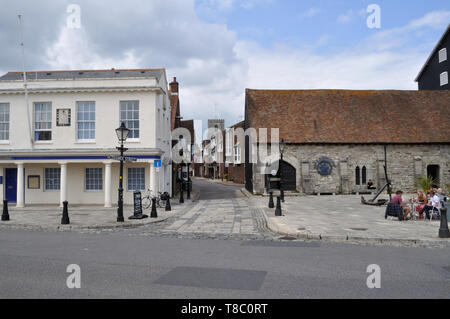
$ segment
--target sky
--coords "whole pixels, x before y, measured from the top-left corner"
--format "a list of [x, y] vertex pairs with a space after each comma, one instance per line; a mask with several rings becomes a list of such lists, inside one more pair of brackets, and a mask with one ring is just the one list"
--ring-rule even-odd
[[[180, 84], [181, 113], [184, 119], [202, 120], [204, 124], [208, 118], [223, 118], [227, 127], [244, 119], [245, 88], [258, 89], [386, 89], [417, 90], [417, 84], [413, 81], [450, 22], [450, 1], [446, 0], [344, 0], [110, 0], [106, 1], [84, 0], [0, 0], [0, 73], [22, 70], [18, 20], [17, 15], [22, 13], [25, 50], [26, 70], [104, 69], [115, 68], [166, 68], [169, 81], [175, 76]], [[74, 23], [71, 4], [77, 4], [80, 10], [79, 25]], [[374, 11], [367, 8], [374, 3], [379, 9], [379, 20], [373, 20]]]

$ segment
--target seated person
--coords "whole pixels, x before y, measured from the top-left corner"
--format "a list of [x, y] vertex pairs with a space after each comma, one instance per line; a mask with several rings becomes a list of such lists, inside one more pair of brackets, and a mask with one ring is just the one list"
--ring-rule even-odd
[[417, 194], [417, 202], [420, 203], [416, 205], [416, 211], [419, 212], [424, 208], [426, 201], [427, 203], [427, 198], [423, 193], [422, 191], [418, 191]]
[[430, 219], [429, 211], [437, 211], [439, 215], [439, 212], [441, 207], [440, 198], [436, 195], [434, 191], [431, 191], [430, 194], [430, 200], [429, 200], [427, 205], [425, 205], [419, 213], [421, 216], [425, 211], [427, 219]]
[[376, 187], [375, 187], [373, 182], [370, 178], [367, 184], [367, 188], [370, 189], [376, 189]]
[[404, 204], [404, 201], [402, 197], [403, 193], [400, 189], [396, 192], [396, 196], [393, 197], [390, 203], [401, 206], [403, 210], [404, 219], [407, 219], [408, 215], [410, 212], [410, 208], [409, 206]]
[[443, 188], [438, 188], [437, 193], [436, 191], [436, 196], [438, 196], [440, 200], [441, 201], [445, 201], [445, 195], [442, 189]]

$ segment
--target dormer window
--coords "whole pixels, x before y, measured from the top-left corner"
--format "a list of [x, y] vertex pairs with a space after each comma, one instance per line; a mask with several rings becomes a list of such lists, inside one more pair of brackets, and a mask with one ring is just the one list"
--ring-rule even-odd
[[439, 63], [441, 63], [447, 60], [447, 50], [448, 49], [444, 48], [439, 51]]

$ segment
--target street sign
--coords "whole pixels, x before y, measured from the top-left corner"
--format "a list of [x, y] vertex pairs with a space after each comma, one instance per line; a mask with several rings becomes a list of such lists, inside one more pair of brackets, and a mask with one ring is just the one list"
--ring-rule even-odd
[[136, 158], [128, 157], [122, 156], [124, 157], [118, 156], [108, 156], [108, 159], [112, 159], [114, 160], [121, 161], [121, 160], [125, 162], [136, 162], [137, 160]]
[[162, 166], [161, 160], [154, 160], [154, 164], [155, 168], [163, 167]]

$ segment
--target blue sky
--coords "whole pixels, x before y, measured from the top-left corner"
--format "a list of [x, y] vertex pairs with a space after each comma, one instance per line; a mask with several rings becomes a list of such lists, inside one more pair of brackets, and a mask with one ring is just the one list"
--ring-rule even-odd
[[[450, 10], [450, 1], [442, 0], [418, 1], [394, 0], [382, 0], [378, 1], [368, 0], [315, 0], [285, 0], [235, 1], [225, 0], [221, 1], [201, 0], [196, 0], [196, 12], [201, 19], [213, 23], [223, 23], [231, 30], [235, 31], [239, 40], [248, 41], [255, 41], [265, 48], [270, 48], [277, 44], [283, 44], [302, 49], [312, 49], [320, 53], [335, 52], [359, 42], [379, 31], [403, 26], [429, 12], [436, 11]], [[377, 4], [381, 7], [382, 29], [369, 29], [366, 25], [367, 16], [366, 9], [371, 4]], [[430, 41], [435, 42], [442, 34], [442, 29], [429, 30]], [[412, 40], [411, 45], [422, 44]]]

